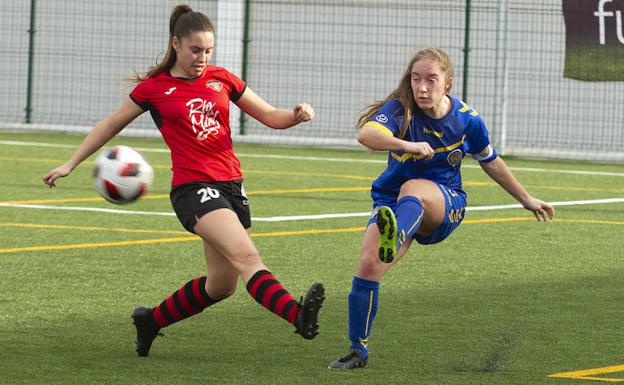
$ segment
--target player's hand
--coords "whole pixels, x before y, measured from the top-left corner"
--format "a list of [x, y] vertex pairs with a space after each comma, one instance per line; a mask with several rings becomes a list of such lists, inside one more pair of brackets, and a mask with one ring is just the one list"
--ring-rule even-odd
[[305, 122], [313, 119], [314, 115], [314, 110], [309, 104], [305, 103], [299, 103], [294, 107], [293, 111], [293, 115], [295, 119], [298, 123]]
[[427, 159], [431, 159], [434, 155], [434, 151], [430, 145], [426, 142], [411, 142], [407, 141], [405, 144], [405, 149], [403, 150], [407, 153], [410, 153], [422, 156]]
[[553, 206], [543, 201], [531, 197], [523, 206], [527, 209], [533, 212], [537, 220], [546, 222], [552, 220], [555, 216], [555, 210]]
[[63, 165], [53, 169], [43, 176], [43, 182], [51, 188], [56, 186], [55, 181], [59, 178], [64, 177], [70, 174], [73, 168], [67, 165]]

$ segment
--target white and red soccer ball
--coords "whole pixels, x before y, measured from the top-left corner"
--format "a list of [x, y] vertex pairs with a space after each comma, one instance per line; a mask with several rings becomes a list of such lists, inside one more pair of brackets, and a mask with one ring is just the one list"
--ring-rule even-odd
[[93, 170], [95, 186], [96, 191], [105, 199], [110, 202], [116, 204], [126, 204], [134, 201], [146, 194], [151, 186], [153, 179], [153, 169], [142, 156], [135, 150], [129, 147], [121, 145], [116, 146], [102, 151], [96, 159]]

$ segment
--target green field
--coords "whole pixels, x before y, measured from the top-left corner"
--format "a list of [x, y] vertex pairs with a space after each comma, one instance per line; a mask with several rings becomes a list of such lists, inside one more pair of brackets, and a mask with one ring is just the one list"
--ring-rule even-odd
[[[163, 330], [165, 337], [157, 339], [148, 358], [139, 358], [134, 351], [134, 329], [129, 316], [136, 305], [156, 305], [168, 294], [204, 271], [201, 242], [190, 238], [174, 216], [140, 215], [87, 211], [78, 208], [100, 208], [172, 214], [168, 197], [170, 177], [168, 152], [143, 151], [157, 173], [149, 196], [129, 206], [114, 206], [98, 198], [92, 186], [90, 164], [85, 163], [51, 190], [42, 184], [41, 176], [68, 158], [82, 137], [65, 135], [0, 133], [0, 166], [3, 183], [0, 192], [0, 384], [430, 384], [435, 385], [590, 384], [596, 381], [624, 381], [623, 329], [624, 279], [624, 203], [557, 206], [557, 220], [538, 224], [530, 212], [520, 209], [468, 211], [465, 221], [449, 239], [439, 245], [414, 247], [382, 281], [379, 312], [370, 339], [371, 356], [366, 369], [341, 373], [326, 369], [329, 362], [348, 352], [346, 304], [366, 217], [297, 220], [276, 222], [254, 221], [253, 238], [266, 264], [294, 295], [301, 296], [313, 281], [324, 282], [327, 299], [320, 315], [320, 336], [309, 342], [294, 334], [292, 327], [254, 302], [241, 284], [236, 294], [199, 315]], [[254, 218], [364, 212], [370, 211], [369, 185], [383, 167], [384, 153], [238, 145]], [[624, 166], [508, 159], [519, 180], [537, 197], [553, 202], [624, 198]], [[513, 200], [467, 158], [463, 174], [470, 207], [512, 204]], [[112, 142], [147, 149], [165, 149], [160, 140], [117, 138]], [[611, 367], [569, 376], [585, 379], [551, 378], [552, 373]]]

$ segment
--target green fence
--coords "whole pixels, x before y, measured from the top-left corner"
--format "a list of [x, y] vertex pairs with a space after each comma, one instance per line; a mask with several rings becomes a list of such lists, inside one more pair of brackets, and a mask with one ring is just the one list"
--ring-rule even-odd
[[[576, 24], [563, 16], [574, 0], [554, 1], [540, 0], [494, 1], [354, 0], [330, 1], [206, 0], [189, 2], [192, 7], [207, 14], [217, 26], [217, 44], [212, 62], [244, 77], [250, 88], [276, 106], [288, 108], [300, 101], [311, 102], [318, 114], [314, 121], [291, 130], [274, 132], [234, 112], [231, 124], [237, 140], [277, 144], [336, 146], [356, 146], [354, 125], [360, 110], [371, 102], [384, 97], [396, 85], [409, 58], [418, 47], [432, 45], [446, 49], [456, 64], [456, 76], [452, 92], [463, 98], [484, 117], [499, 152], [514, 155], [624, 162], [624, 84], [620, 81], [588, 81], [565, 77], [566, 55], [566, 21], [570, 32]], [[163, 56], [166, 48], [168, 17], [176, 1], [154, 0], [111, 0], [103, 3], [72, 0], [21, 1], [1, 3], [0, 12], [4, 15], [1, 66], [6, 71], [0, 83], [5, 91], [0, 97], [0, 128], [21, 130], [44, 129], [83, 132], [120, 105], [133, 85], [123, 79], [135, 70], [143, 71]], [[598, 33], [602, 19], [610, 46], [619, 50], [617, 15], [624, 12], [623, 1], [585, 0], [586, 31]], [[159, 135], [149, 117], [143, 116], [125, 130], [128, 135]], [[601, 5], [608, 16], [594, 16]]]

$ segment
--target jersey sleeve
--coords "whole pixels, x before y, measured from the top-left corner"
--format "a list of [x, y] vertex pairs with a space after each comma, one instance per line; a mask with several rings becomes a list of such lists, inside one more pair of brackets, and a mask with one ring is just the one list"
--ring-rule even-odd
[[237, 76], [230, 72], [226, 72], [226, 77], [231, 86], [229, 97], [232, 102], [237, 102], [243, 94], [246, 88], [246, 83], [241, 79]]
[[131, 92], [129, 96], [137, 105], [145, 111], [149, 110], [148, 90], [149, 86], [147, 80], [138, 84]]
[[395, 136], [400, 132], [403, 116], [403, 109], [400, 103], [396, 99], [388, 100], [375, 114], [374, 113], [364, 125], [365, 126], [373, 128], [388, 136]]
[[471, 118], [466, 131], [466, 144], [467, 142], [466, 152], [471, 154], [474, 159], [480, 162], [489, 162], [495, 159], [497, 156], [496, 152], [490, 142], [487, 127], [479, 115]]

